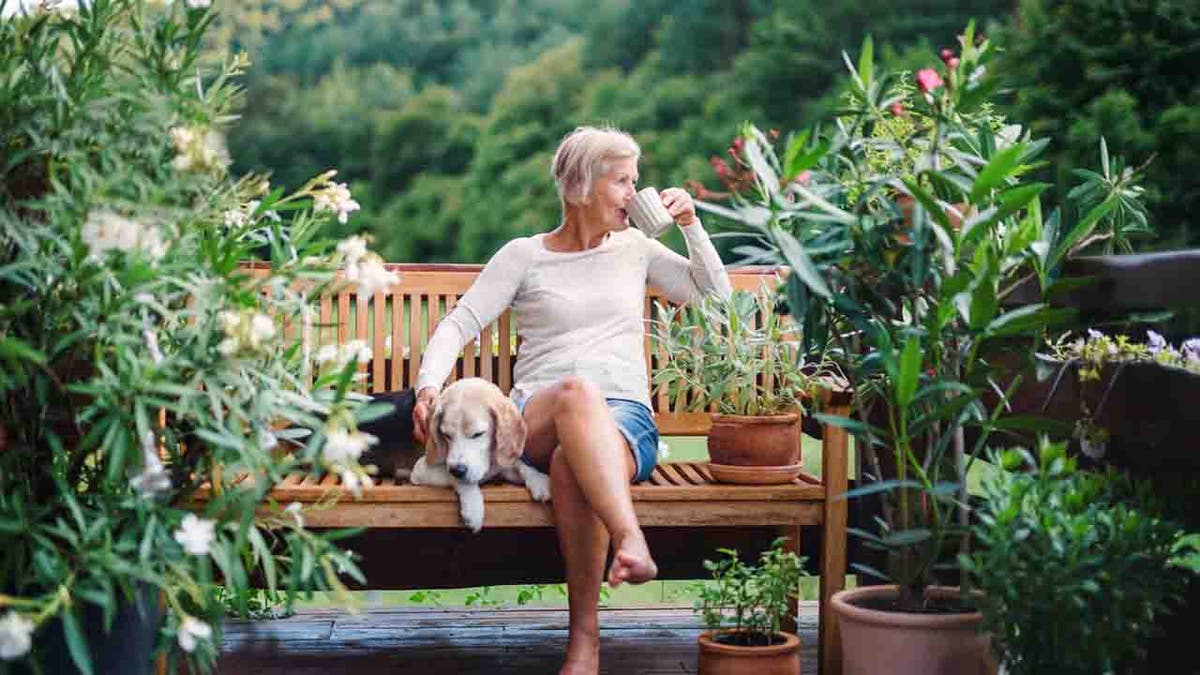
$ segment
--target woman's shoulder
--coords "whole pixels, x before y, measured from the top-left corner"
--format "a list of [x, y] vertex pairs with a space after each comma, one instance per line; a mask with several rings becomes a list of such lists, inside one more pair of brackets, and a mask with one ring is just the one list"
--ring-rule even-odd
[[493, 256], [492, 260], [502, 259], [513, 261], [529, 261], [541, 246], [535, 235], [514, 238], [505, 243]]

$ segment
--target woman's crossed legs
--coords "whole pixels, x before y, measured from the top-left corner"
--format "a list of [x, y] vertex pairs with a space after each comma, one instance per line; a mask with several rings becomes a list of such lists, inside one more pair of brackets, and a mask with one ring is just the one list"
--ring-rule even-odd
[[598, 608], [600, 585], [604, 578], [604, 562], [611, 538], [614, 558], [606, 576], [610, 584], [643, 583], [654, 578], [658, 573], [633, 509], [629, 485], [638, 468], [628, 442], [618, 428], [602, 394], [592, 385], [579, 378], [567, 378], [536, 393], [527, 400], [523, 412], [528, 430], [524, 454], [531, 463], [548, 471], [551, 481], [552, 505], [567, 577], [570, 622], [568, 650], [562, 673], [597, 672], [599, 659], [599, 629]]

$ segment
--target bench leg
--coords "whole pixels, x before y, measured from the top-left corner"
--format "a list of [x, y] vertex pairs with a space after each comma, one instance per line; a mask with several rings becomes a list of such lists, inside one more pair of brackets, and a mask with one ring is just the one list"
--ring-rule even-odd
[[[831, 425], [824, 425], [822, 449], [823, 459], [822, 476], [826, 489], [821, 542], [822, 554], [819, 599], [819, 658], [821, 675], [840, 675], [842, 671], [839, 625], [831, 607], [831, 596], [844, 588], [847, 565], [847, 529], [848, 507], [847, 500], [839, 497], [848, 490], [848, 461], [849, 439], [845, 429]], [[827, 412], [833, 415], [848, 416], [849, 406], [832, 406]]]
[[[779, 536], [786, 539], [785, 550], [801, 556], [800, 543], [801, 527], [785, 526], [780, 528]], [[798, 597], [789, 600], [787, 611], [781, 622], [781, 631], [797, 633], [797, 620], [799, 608]]]

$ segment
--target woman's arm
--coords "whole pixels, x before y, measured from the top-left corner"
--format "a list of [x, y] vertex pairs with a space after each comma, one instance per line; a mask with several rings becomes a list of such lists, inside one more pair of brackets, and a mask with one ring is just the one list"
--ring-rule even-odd
[[648, 263], [648, 281], [663, 292], [670, 301], [677, 303], [696, 301], [710, 294], [727, 297], [732, 293], [732, 287], [724, 265], [710, 239], [697, 218], [693, 218], [690, 225], [681, 225], [688, 252], [687, 258], [676, 253], [657, 240], [648, 240], [650, 255]]
[[418, 392], [426, 388], [439, 390], [449, 375], [464, 346], [511, 305], [522, 280], [528, 263], [529, 240], [518, 239], [508, 243], [491, 258], [467, 293], [463, 295], [455, 307], [438, 325], [431, 337], [424, 353], [415, 386]]

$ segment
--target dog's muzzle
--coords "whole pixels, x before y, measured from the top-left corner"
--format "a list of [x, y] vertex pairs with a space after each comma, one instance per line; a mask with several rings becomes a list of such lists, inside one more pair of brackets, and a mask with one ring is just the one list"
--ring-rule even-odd
[[454, 477], [461, 480], [465, 477], [468, 472], [468, 467], [464, 464], [452, 464], [448, 466], [448, 472]]

